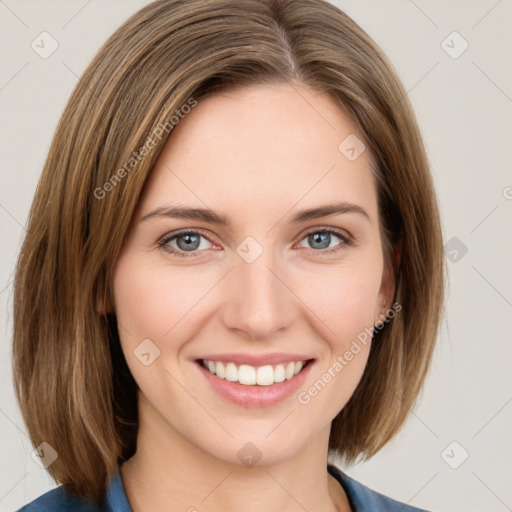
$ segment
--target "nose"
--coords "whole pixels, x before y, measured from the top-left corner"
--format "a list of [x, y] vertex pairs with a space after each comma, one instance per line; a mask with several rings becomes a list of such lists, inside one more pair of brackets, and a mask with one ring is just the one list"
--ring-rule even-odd
[[276, 263], [269, 250], [264, 252], [254, 262], [248, 263], [241, 258], [236, 262], [235, 267], [230, 273], [225, 284], [228, 298], [224, 306], [222, 318], [226, 328], [243, 332], [245, 336], [253, 340], [260, 340], [272, 338], [276, 334], [290, 326], [298, 314], [297, 297], [289, 287], [285, 274]]

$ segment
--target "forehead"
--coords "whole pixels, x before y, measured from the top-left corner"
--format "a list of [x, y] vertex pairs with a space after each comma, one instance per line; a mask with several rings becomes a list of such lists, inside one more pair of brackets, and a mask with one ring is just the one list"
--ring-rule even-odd
[[347, 159], [346, 142], [359, 144], [357, 151], [361, 150], [363, 137], [352, 120], [329, 95], [293, 85], [260, 85], [240, 89], [203, 98], [174, 128], [152, 172], [140, 205], [142, 216], [150, 208], [178, 201], [197, 206], [224, 210], [232, 208], [261, 214], [262, 208], [279, 214], [286, 205], [290, 207], [299, 201], [302, 208], [321, 202], [344, 201], [364, 203], [367, 210], [376, 215], [376, 192], [371, 169], [372, 161], [369, 151], [364, 151], [355, 159]]

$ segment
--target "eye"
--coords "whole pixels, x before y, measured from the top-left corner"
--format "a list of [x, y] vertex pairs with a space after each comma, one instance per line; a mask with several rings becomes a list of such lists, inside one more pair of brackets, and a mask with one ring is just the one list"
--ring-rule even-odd
[[[189, 230], [176, 233], [166, 236], [158, 242], [158, 247], [167, 252], [180, 257], [195, 257], [197, 252], [202, 252], [202, 250], [210, 248], [207, 244], [211, 244], [207, 237], [199, 231], [193, 231]], [[202, 243], [205, 239], [207, 243]]]
[[[208, 244], [212, 245], [207, 236], [200, 231], [194, 230], [187, 230], [167, 235], [157, 243], [159, 248], [178, 257], [198, 257], [197, 253], [205, 250], [211, 248]], [[309, 247], [317, 252], [328, 253], [336, 252], [343, 249], [346, 246], [352, 245], [352, 240], [348, 234], [341, 230], [330, 228], [321, 229], [317, 228], [308, 233], [302, 238], [301, 242], [305, 240], [311, 246]], [[342, 242], [332, 246], [333, 237], [338, 239]], [[305, 247], [301, 243], [300, 247]]]
[[[316, 229], [306, 234], [302, 241], [306, 241], [310, 248], [314, 249], [323, 253], [329, 253], [336, 252], [343, 249], [344, 246], [352, 245], [352, 240], [348, 234], [341, 230], [330, 228], [321, 229], [317, 228]], [[333, 237], [342, 241], [334, 246], [330, 245], [333, 241]], [[305, 245], [299, 245], [303, 247]]]

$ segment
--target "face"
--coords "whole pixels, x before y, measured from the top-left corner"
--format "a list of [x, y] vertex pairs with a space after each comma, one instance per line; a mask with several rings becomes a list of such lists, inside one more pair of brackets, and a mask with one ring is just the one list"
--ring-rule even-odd
[[[139, 407], [141, 424], [152, 420], [159, 435], [179, 437], [212, 457], [240, 464], [240, 449], [249, 441], [259, 450], [263, 465], [292, 457], [320, 435], [328, 434], [331, 421], [346, 404], [361, 378], [371, 345], [358, 342], [359, 351], [354, 350], [354, 340], [377, 322], [390, 303], [393, 284], [384, 269], [376, 190], [368, 150], [357, 155], [363, 136], [329, 96], [303, 88], [279, 85], [253, 87], [205, 98], [175, 127], [148, 180], [113, 274], [114, 309], [117, 317], [122, 348], [131, 371], [140, 388]], [[307, 361], [302, 370], [293, 361]], [[319, 210], [334, 205], [334, 211]]]

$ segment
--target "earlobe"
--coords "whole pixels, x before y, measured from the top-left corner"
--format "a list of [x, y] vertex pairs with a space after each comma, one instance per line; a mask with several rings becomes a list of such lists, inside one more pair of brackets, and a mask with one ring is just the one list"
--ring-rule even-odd
[[382, 304], [385, 311], [387, 310], [386, 306], [392, 302], [394, 296], [395, 288], [395, 270], [392, 264], [387, 264], [384, 273], [382, 281], [381, 290]]
[[107, 311], [105, 306], [103, 303], [103, 301], [98, 301], [96, 306], [96, 310], [99, 315], [102, 316], [106, 316], [108, 312]]
[[384, 320], [387, 316], [391, 304], [392, 304], [395, 292], [396, 282], [396, 275], [400, 266], [402, 246], [402, 237], [393, 246], [394, 250], [391, 262], [387, 264], [383, 274], [380, 291], [381, 303], [381, 308], [378, 319], [376, 319], [375, 324]]
[[106, 296], [103, 296], [98, 298], [96, 304], [96, 310], [99, 315], [103, 316], [107, 316], [107, 314], [112, 314], [114, 313], [114, 309]]

